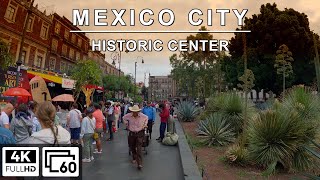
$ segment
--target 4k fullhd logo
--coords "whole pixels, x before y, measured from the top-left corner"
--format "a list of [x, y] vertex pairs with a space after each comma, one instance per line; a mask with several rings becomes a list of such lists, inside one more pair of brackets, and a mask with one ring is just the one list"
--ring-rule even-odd
[[39, 148], [37, 147], [3, 147], [2, 150], [2, 168], [3, 176], [15, 176], [19, 177], [24, 176], [39, 176]]
[[42, 152], [42, 173], [43, 177], [79, 177], [80, 171], [80, 162], [79, 151], [79, 147], [43, 147]]

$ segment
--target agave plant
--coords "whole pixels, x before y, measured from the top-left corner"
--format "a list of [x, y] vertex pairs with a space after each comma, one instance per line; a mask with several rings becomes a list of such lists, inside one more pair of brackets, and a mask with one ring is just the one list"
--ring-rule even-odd
[[296, 87], [292, 89], [291, 89], [283, 101], [283, 106], [287, 112], [293, 112], [297, 113], [300, 117], [302, 119], [305, 121], [309, 121], [309, 123], [315, 123], [315, 125], [319, 125], [319, 121], [318, 120], [320, 117], [320, 102], [318, 96], [314, 95], [305, 88], [303, 87]]
[[178, 117], [180, 120], [190, 122], [195, 120], [197, 115], [199, 115], [200, 111], [200, 108], [196, 107], [193, 103], [189, 102], [182, 102], [178, 104], [177, 109], [177, 113]]
[[200, 137], [202, 142], [209, 146], [216, 145], [220, 145], [222, 146], [230, 143], [235, 141], [235, 134], [230, 126], [231, 126], [223, 116], [223, 114], [219, 113], [215, 113], [211, 115], [205, 120], [200, 122], [198, 126], [198, 130], [197, 130], [199, 137]]
[[250, 121], [248, 128], [248, 148], [250, 156], [255, 163], [267, 169], [266, 174], [274, 173], [278, 164], [288, 170], [291, 169], [308, 169], [313, 164], [306, 160], [307, 156], [302, 150], [303, 145], [308, 141], [308, 136], [314, 137], [317, 131], [317, 129], [313, 127], [313, 124], [303, 121], [297, 113], [284, 113], [283, 108], [278, 107], [277, 109], [264, 111]]
[[[318, 159], [319, 162], [320, 158], [320, 144], [317, 144], [315, 141], [311, 140], [311, 142], [315, 147], [315, 149], [312, 148], [307, 146], [303, 148], [308, 151], [307, 152], [312, 155], [317, 159]], [[318, 176], [310, 174], [306, 174], [306, 176], [313, 180], [320, 180], [320, 173]]]
[[[242, 130], [244, 122], [245, 104], [245, 99], [242, 98], [236, 94], [231, 92], [227, 93], [224, 93], [219, 95], [219, 96], [211, 98], [208, 103], [208, 105], [205, 110], [213, 113], [215, 112], [219, 112], [223, 114], [227, 121], [235, 131], [236, 133], [240, 133]], [[247, 117], [252, 117], [256, 113], [256, 109], [255, 109], [253, 104], [250, 100], [247, 105]]]
[[226, 157], [229, 163], [233, 163], [238, 164], [243, 166], [244, 165], [248, 162], [249, 158], [248, 150], [243, 146], [238, 145], [240, 144], [235, 144], [228, 148], [228, 149], [226, 153]]

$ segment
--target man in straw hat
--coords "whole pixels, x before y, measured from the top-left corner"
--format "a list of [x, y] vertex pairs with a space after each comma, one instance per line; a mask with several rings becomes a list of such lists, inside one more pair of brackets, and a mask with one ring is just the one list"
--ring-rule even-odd
[[134, 105], [133, 107], [129, 107], [130, 112], [132, 113], [126, 114], [123, 118], [125, 125], [126, 123], [127, 128], [129, 131], [129, 145], [132, 152], [133, 159], [132, 163], [134, 164], [137, 163], [137, 166], [140, 171], [143, 166], [142, 165], [142, 147], [145, 129], [147, 126], [148, 120], [148, 116], [145, 115], [140, 112], [141, 110], [138, 105]]

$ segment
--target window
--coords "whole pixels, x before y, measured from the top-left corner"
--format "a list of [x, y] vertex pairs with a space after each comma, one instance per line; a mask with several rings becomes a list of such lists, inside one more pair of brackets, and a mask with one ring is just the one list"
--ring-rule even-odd
[[74, 34], [72, 34], [72, 43], [76, 43], [76, 35]]
[[60, 34], [60, 32], [61, 24], [57, 22], [55, 26], [55, 32], [56, 34]]
[[74, 59], [74, 50], [72, 49], [70, 49], [69, 56], [70, 59]]
[[21, 60], [24, 65], [25, 63], [26, 55], [26, 51], [22, 51], [22, 53]]
[[67, 66], [66, 62], [62, 61], [60, 63], [60, 71], [62, 72], [66, 72], [66, 64]]
[[76, 54], [76, 59], [77, 61], [80, 60], [80, 53], [78, 51]]
[[78, 40], [78, 46], [81, 47], [82, 45], [82, 39], [80, 37]]
[[44, 39], [47, 39], [48, 31], [48, 25], [43, 25], [41, 29], [40, 37]]
[[37, 56], [37, 57], [34, 64], [36, 67], [41, 68], [42, 64], [42, 62], [43, 58], [41, 56]]
[[55, 52], [57, 52], [58, 44], [58, 40], [54, 39], [52, 41], [52, 50]]
[[63, 56], [67, 56], [67, 47], [68, 46], [64, 45], [62, 47], [62, 54]]
[[32, 31], [33, 29], [33, 24], [34, 18], [29, 18], [27, 23], [26, 30], [28, 31]]
[[69, 35], [70, 33], [68, 29], [66, 29], [64, 34], [64, 38], [68, 40], [69, 40]]
[[54, 58], [50, 58], [49, 65], [49, 70], [55, 70], [56, 63], [56, 59]]
[[9, 5], [5, 14], [5, 18], [10, 21], [14, 21], [15, 17], [16, 9], [17, 8], [12, 5]]

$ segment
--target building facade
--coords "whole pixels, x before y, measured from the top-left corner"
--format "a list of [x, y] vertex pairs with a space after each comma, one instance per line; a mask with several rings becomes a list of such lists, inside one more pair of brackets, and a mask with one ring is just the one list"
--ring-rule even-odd
[[89, 45], [90, 42], [88, 37], [83, 33], [70, 33], [71, 30], [80, 30], [77, 26], [73, 26], [72, 22], [67, 19], [66, 17], [62, 17], [55, 13], [54, 12], [52, 19], [52, 26], [50, 34], [50, 46], [48, 60], [46, 65], [46, 69], [60, 73], [64, 73], [69, 74], [72, 67], [75, 64], [79, 61], [84, 59], [88, 59]]
[[[106, 55], [98, 51], [92, 51], [90, 47], [88, 54], [89, 59], [92, 60], [96, 61], [99, 64], [100, 68], [104, 74], [114, 75], [119, 76], [119, 69], [118, 69], [113, 65], [107, 62], [106, 59]], [[124, 76], [124, 72], [121, 71], [120, 74], [120, 76]]]
[[50, 29], [52, 26], [52, 15], [46, 15], [46, 11], [42, 12], [38, 9], [37, 5], [31, 8], [32, 13], [27, 23], [27, 16], [28, 10], [30, 6], [30, 0], [0, 0], [0, 39], [4, 41], [9, 47], [9, 51], [12, 55], [16, 62], [18, 59], [21, 41], [25, 22], [26, 22], [26, 31], [21, 58], [23, 65], [28, 67], [45, 68], [46, 64], [47, 64], [46, 59], [48, 55], [48, 50], [50, 47]]
[[149, 76], [149, 83], [148, 94], [149, 100], [154, 101], [172, 100], [176, 95], [176, 83], [171, 76]]

